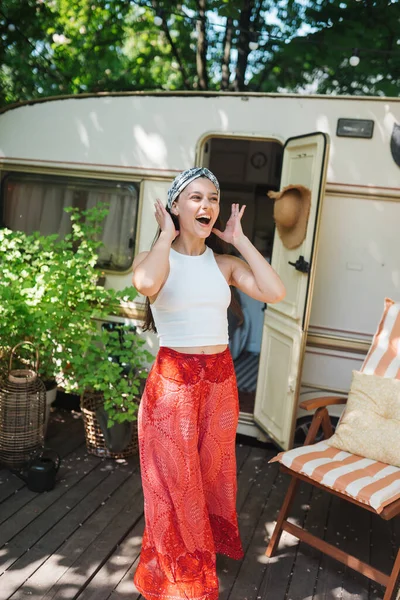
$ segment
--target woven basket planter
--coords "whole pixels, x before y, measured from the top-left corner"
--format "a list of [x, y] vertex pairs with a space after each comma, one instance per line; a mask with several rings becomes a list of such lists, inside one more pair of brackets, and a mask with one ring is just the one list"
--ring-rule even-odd
[[122, 458], [126, 458], [135, 454], [138, 452], [137, 420], [130, 423], [130, 440], [127, 446], [123, 450], [116, 452], [111, 451], [108, 447], [97, 417], [96, 411], [103, 406], [104, 400], [101, 393], [91, 392], [85, 392], [81, 398], [81, 408], [83, 417], [87, 450], [91, 454], [102, 457], [117, 459]]
[[[9, 371], [7, 376], [0, 380], [0, 462], [11, 468], [20, 468], [27, 464], [37, 451], [43, 447], [44, 439], [45, 406], [46, 398], [45, 386], [37, 375], [39, 356], [37, 348], [30, 342], [21, 342], [12, 349], [9, 361]], [[36, 361], [34, 369], [13, 369], [12, 364], [15, 351], [21, 345], [29, 345], [36, 351]]]

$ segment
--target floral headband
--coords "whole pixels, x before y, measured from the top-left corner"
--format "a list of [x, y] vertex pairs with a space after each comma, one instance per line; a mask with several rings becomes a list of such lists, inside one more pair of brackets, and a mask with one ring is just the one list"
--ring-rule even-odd
[[200, 177], [206, 177], [214, 184], [219, 195], [220, 189], [219, 182], [213, 173], [206, 168], [195, 167], [186, 170], [179, 174], [174, 180], [167, 194], [167, 206], [170, 210], [173, 203], [179, 195], [191, 182]]

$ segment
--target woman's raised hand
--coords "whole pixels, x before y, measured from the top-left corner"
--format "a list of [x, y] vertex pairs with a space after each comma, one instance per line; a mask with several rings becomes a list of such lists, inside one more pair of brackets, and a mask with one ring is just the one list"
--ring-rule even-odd
[[158, 224], [160, 228], [162, 233], [165, 233], [171, 237], [171, 242], [180, 234], [176, 229], [170, 214], [166, 211], [165, 207], [157, 197], [155, 204], [155, 217]]
[[241, 224], [241, 219], [244, 213], [246, 207], [244, 204], [240, 210], [239, 204], [232, 204], [231, 215], [226, 225], [224, 232], [222, 232], [214, 227], [212, 230], [216, 235], [224, 241], [233, 245], [234, 245], [244, 236]]

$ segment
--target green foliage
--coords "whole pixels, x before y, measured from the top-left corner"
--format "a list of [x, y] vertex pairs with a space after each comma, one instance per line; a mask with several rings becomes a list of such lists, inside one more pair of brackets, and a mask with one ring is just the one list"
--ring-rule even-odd
[[[25, 0], [23, 12], [18, 0], [2, 0], [0, 11], [0, 104], [52, 95], [106, 91], [198, 89], [199, 79], [199, 0], [187, 0], [183, 3], [173, 3], [168, 0], [115, 0], [111, 1], [73, 0]], [[400, 2], [391, 0], [366, 0], [346, 2], [342, 0], [208, 0], [206, 4], [206, 66], [209, 90], [221, 90], [227, 20], [232, 19], [232, 39], [229, 51], [230, 89], [271, 92], [301, 90], [329, 93], [398, 95], [400, 86]], [[355, 48], [360, 49], [361, 63], [356, 67], [350, 67], [348, 60]], [[249, 52], [249, 41], [258, 42], [258, 48]], [[162, 17], [162, 24], [154, 23], [155, 13]]]
[[142, 383], [147, 376], [146, 365], [153, 357], [143, 347], [145, 341], [128, 326], [121, 325], [111, 330], [98, 327], [91, 337], [84, 338], [75, 345], [74, 352], [70, 359], [69, 369], [67, 375], [67, 388], [82, 394], [86, 391], [100, 392], [104, 398], [104, 407], [108, 415], [108, 426], [118, 423], [135, 420], [138, 406], [138, 399], [142, 392]]
[[[117, 308], [120, 301], [133, 300], [137, 293], [133, 287], [117, 292], [97, 286], [98, 272], [95, 268], [97, 258], [99, 226], [107, 211], [106, 207], [98, 207], [85, 211], [69, 208], [73, 231], [62, 240], [55, 235], [42, 237], [38, 232], [31, 235], [5, 229], [0, 229], [0, 263], [2, 267], [2, 276], [0, 280], [0, 357], [0, 371], [5, 372], [8, 367], [8, 357], [11, 349], [22, 340], [32, 341], [38, 348], [40, 356], [39, 376], [47, 383], [63, 373], [68, 385], [81, 392], [88, 386], [93, 389], [103, 389], [112, 419], [115, 415], [110, 403], [112, 399], [118, 404], [130, 385], [130, 400], [137, 393], [138, 383], [143, 375], [141, 371], [150, 356], [142, 347], [143, 343], [139, 336], [129, 337], [129, 348], [124, 341], [121, 351], [115, 348], [114, 335], [99, 330], [95, 319], [104, 319]], [[122, 361], [125, 369], [128, 361], [132, 368], [122, 382], [120, 373], [114, 364], [109, 363], [110, 352]]]
[[[400, 3], [383, 0], [354, 2], [310, 0], [304, 4], [304, 21], [307, 25], [308, 35], [292, 35], [289, 43], [278, 45], [271, 60], [264, 61], [268, 71], [268, 78], [262, 66], [251, 82], [249, 88], [269, 92], [278, 89], [289, 91], [299, 91], [303, 89], [322, 94], [377, 95], [398, 96], [400, 89], [400, 52], [399, 48], [400, 28]], [[356, 67], [350, 65], [349, 60], [354, 51], [359, 52], [360, 62]]]

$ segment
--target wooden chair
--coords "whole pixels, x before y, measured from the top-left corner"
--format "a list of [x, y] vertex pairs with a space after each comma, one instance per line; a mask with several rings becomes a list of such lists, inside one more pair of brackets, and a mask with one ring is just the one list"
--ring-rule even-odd
[[[280, 454], [271, 461], [279, 461], [281, 470], [292, 477], [286, 496], [278, 516], [277, 522], [266, 552], [267, 557], [272, 557], [277, 549], [282, 532], [286, 531], [300, 540], [368, 577], [386, 588], [383, 600], [394, 600], [400, 575], [400, 547], [395, 559], [391, 573], [387, 574], [330, 544], [287, 520], [290, 509], [300, 481], [304, 481], [378, 515], [386, 521], [400, 515], [400, 469], [389, 465], [340, 451], [327, 445], [325, 441], [314, 443], [321, 428], [325, 439], [329, 439], [333, 432], [327, 407], [331, 405], [346, 404], [346, 398], [329, 396], [302, 402], [299, 406], [305, 410], [315, 412], [304, 446]], [[398, 353], [400, 349], [400, 305], [386, 299], [385, 304], [385, 311], [369, 352], [362, 368], [363, 372], [400, 378], [400, 365]], [[346, 463], [348, 472], [343, 476], [344, 469], [340, 465]], [[368, 477], [373, 481], [368, 485], [364, 485]], [[370, 477], [371, 471], [376, 474], [375, 478]], [[339, 451], [341, 462], [337, 461]], [[382, 348], [386, 349], [385, 357]]]

